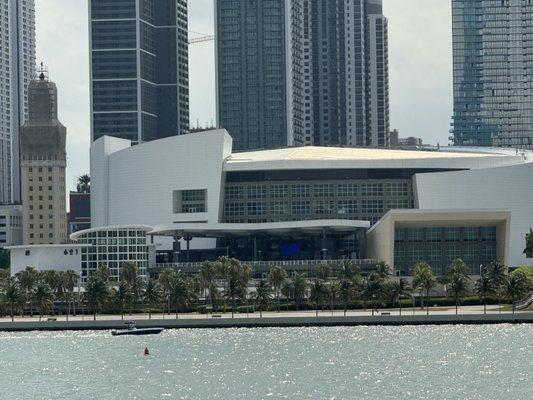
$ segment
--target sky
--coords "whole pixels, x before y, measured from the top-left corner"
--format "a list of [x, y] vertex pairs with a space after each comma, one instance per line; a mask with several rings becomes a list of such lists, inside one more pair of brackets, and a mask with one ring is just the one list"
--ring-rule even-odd
[[[401, 137], [413, 136], [422, 138], [425, 143], [444, 145], [448, 143], [453, 101], [452, 73], [451, 0], [384, 0], [384, 13], [389, 21], [389, 52], [391, 129], [399, 129]], [[89, 172], [90, 123], [89, 114], [89, 101], [88, 6], [87, 0], [36, 0], [37, 61], [44, 62], [49, 71], [50, 77], [58, 86], [59, 98], [59, 118], [67, 128], [67, 187], [74, 190], [76, 177]], [[213, 42], [205, 42], [190, 46], [190, 115], [191, 125], [210, 126], [215, 120], [215, 71]], [[189, 30], [211, 35], [214, 31], [213, 0], [189, 0]]]

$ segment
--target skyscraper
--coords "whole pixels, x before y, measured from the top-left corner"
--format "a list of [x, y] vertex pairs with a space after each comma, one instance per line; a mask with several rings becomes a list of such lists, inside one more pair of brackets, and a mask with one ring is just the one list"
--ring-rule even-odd
[[312, 71], [305, 83], [305, 104], [306, 120], [305, 129], [306, 143], [324, 146], [388, 146], [389, 118], [388, 75], [388, 23], [382, 12], [382, 0], [304, 0], [305, 20], [304, 50], [305, 54], [304, 69]]
[[49, 81], [43, 70], [37, 79], [30, 82], [28, 89], [28, 120], [20, 129], [21, 171], [23, 230], [23, 244], [57, 244], [67, 242], [65, 183], [66, 155], [66, 128], [58, 121], [57, 108], [57, 89], [55, 84]]
[[452, 0], [453, 24], [454, 113], [453, 120], [453, 140], [455, 145], [476, 146], [495, 146], [533, 148], [533, 40], [531, 24], [533, 17], [533, 2], [526, 0]]
[[27, 87], [30, 81], [34, 77], [35, 65], [35, 13], [34, 0], [0, 0], [0, 204], [20, 203], [20, 171], [19, 148], [19, 126], [25, 122], [27, 114]]
[[188, 34], [187, 29], [187, 0], [89, 0], [91, 77], [91, 121], [93, 141], [104, 135], [119, 137], [138, 142], [148, 141], [188, 132], [189, 126]]
[[302, 37], [303, 30], [302, 9], [302, 0], [270, 0], [266, 1], [226, 0], [215, 0], [217, 85], [217, 120], [219, 125], [227, 129], [234, 139], [234, 150], [269, 148], [303, 145], [303, 102]]
[[387, 20], [382, 13], [382, 0], [272, 0], [265, 2], [250, 2], [243, 0], [216, 0], [217, 46], [217, 120], [234, 137], [236, 150], [304, 145], [343, 146], [387, 146], [389, 127], [388, 84], [388, 43]]

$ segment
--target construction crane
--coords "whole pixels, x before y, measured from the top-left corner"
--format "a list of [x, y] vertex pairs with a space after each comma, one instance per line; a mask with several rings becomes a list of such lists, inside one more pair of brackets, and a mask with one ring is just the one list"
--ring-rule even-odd
[[195, 38], [189, 39], [188, 42], [190, 44], [194, 44], [203, 42], [212, 41], [216, 38], [215, 37], [214, 35], [205, 35], [207, 36], [203, 36]]
[[214, 35], [208, 35], [204, 33], [191, 30], [188, 30], [188, 33], [191, 33], [196, 35], [200, 35], [200, 36], [193, 38], [189, 38], [188, 43], [191, 44], [201, 43], [203, 42], [212, 41], [216, 38], [215, 37]]

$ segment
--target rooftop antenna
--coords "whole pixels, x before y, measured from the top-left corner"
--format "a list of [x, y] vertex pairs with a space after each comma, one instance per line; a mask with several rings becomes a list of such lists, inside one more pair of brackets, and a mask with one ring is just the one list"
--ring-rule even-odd
[[38, 71], [38, 77], [40, 80], [44, 80], [46, 79], [48, 75], [48, 71], [44, 64], [44, 62], [41, 62], [40, 65], [40, 67]]

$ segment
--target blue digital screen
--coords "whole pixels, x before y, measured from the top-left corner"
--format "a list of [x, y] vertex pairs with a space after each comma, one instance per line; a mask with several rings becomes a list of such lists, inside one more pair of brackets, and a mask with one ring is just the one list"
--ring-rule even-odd
[[299, 243], [288, 243], [284, 244], [281, 244], [280, 248], [280, 252], [283, 257], [289, 257], [299, 255], [301, 251], [301, 244]]

